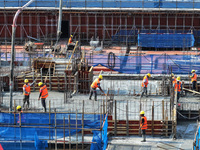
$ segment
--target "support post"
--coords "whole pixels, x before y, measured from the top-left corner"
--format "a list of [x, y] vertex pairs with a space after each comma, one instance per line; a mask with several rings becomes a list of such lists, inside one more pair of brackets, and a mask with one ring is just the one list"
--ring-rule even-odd
[[152, 136], [154, 136], [154, 102], [153, 100], [152, 111], [152, 117], [151, 130]]
[[70, 114], [68, 114], [68, 118], [69, 128], [69, 150], [71, 150], [71, 139], [70, 126]]
[[56, 116], [56, 108], [55, 110], [55, 150], [57, 150], [57, 122], [56, 119], [57, 121]]
[[52, 90], [51, 77], [51, 66], [49, 66], [49, 84], [50, 92]]
[[84, 99], [83, 101], [82, 114], [82, 149], [84, 149]]
[[63, 119], [63, 150], [65, 150], [65, 116]]
[[128, 102], [127, 100], [126, 111], [126, 131], [127, 131], [126, 135], [129, 136], [129, 126], [128, 113]]
[[162, 120], [164, 121], [165, 118], [163, 117], [165, 116], [164, 113], [164, 100], [162, 100]]
[[116, 100], [115, 101], [115, 116], [114, 129], [114, 134], [116, 137], [117, 133], [117, 107], [116, 109], [117, 105]]

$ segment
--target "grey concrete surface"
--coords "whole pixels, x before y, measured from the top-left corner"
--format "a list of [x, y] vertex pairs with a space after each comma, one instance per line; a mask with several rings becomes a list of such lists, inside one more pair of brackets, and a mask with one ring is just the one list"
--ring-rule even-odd
[[162, 137], [158, 136], [158, 137], [147, 136], [147, 142], [141, 142], [142, 138], [143, 137], [135, 136], [131, 136], [125, 137], [127, 136], [122, 136], [114, 137], [114, 136], [109, 139], [109, 142], [107, 150], [164, 150], [162, 149], [167, 150], [192, 150], [194, 137], [197, 128], [197, 124], [196, 121], [178, 121], [177, 130], [177, 139], [175, 140], [169, 137], [170, 138]]

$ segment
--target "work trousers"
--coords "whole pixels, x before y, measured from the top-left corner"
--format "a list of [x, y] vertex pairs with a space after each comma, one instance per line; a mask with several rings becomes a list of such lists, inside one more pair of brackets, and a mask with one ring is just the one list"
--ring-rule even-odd
[[147, 87], [143, 87], [143, 90], [141, 96], [142, 97], [144, 96], [144, 92], [145, 93], [147, 97]]
[[46, 112], [46, 100], [45, 102], [46, 98], [41, 98], [41, 103], [44, 109], [44, 112]]
[[197, 81], [193, 81], [192, 84], [192, 90], [195, 90], [196, 92], [196, 85]]
[[23, 102], [23, 107], [24, 109], [26, 102], [29, 109], [29, 95], [24, 95]]
[[97, 93], [96, 89], [91, 87], [90, 90], [90, 94], [89, 99], [91, 100], [93, 94], [94, 92], [95, 97], [95, 101], [97, 101]]
[[177, 92], [177, 103], [179, 100], [180, 96], [180, 92]]

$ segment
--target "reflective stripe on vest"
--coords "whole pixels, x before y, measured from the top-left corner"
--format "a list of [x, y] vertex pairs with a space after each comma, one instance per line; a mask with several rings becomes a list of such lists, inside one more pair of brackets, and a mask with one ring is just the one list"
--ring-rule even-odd
[[[146, 116], [145, 116], [141, 118], [140, 126], [142, 130], [147, 129], [147, 120]], [[142, 119], [144, 119], [144, 123], [142, 125]]]
[[197, 76], [195, 72], [194, 75], [191, 79], [192, 83], [194, 81], [197, 81]]
[[92, 82], [91, 87], [96, 89], [98, 86], [98, 84], [100, 84], [99, 78], [95, 79], [93, 83]]
[[48, 96], [48, 91], [46, 85], [44, 85], [44, 86], [40, 88], [41, 93], [42, 91], [41, 98], [47, 98]]
[[[142, 83], [142, 87], [147, 87], [148, 83], [148, 77], [146, 76], [144, 76]], [[144, 83], [145, 78], [146, 80]]]
[[29, 95], [30, 91], [30, 85], [28, 84], [29, 85], [24, 84], [23, 87], [24, 89], [25, 87], [25, 92], [22, 93], [25, 95]]
[[175, 84], [175, 91], [176, 91], [180, 92], [181, 90], [181, 86], [182, 82], [181, 84], [180, 80], [178, 84], [178, 80]]

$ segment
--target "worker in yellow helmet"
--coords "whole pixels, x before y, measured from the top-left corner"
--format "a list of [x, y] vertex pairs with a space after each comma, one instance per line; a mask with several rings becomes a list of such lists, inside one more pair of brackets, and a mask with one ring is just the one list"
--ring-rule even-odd
[[141, 119], [140, 122], [140, 129], [142, 130], [142, 134], [143, 140], [140, 142], [146, 142], [146, 137], [147, 123], [147, 119], [145, 115], [144, 117], [145, 112], [143, 111], [141, 111], [140, 114]]
[[71, 35], [68, 41], [68, 45], [72, 43], [72, 41], [73, 35]]
[[22, 109], [20, 105], [19, 104], [16, 108], [18, 112], [22, 112]]
[[142, 92], [141, 96], [142, 98], [145, 92], [146, 96], [147, 98], [147, 92], [148, 80], [151, 76], [151, 74], [149, 73], [145, 75], [142, 82], [142, 85], [141, 85], [143, 89], [142, 88]]
[[93, 83], [91, 85], [90, 90], [90, 94], [89, 99], [90, 101], [93, 94], [94, 92], [95, 96], [95, 101], [97, 101], [97, 93], [96, 89], [99, 88], [102, 93], [104, 93], [104, 95], [106, 95], [104, 91], [102, 90], [100, 86], [100, 82], [103, 78], [102, 74], [101, 76], [100, 74], [99, 77], [93, 81]]
[[177, 80], [173, 85], [175, 92], [176, 94], [177, 92], [177, 103], [179, 101], [181, 90], [182, 92], [182, 82], [180, 80], [182, 79], [179, 77], [177, 77]]
[[192, 84], [192, 90], [196, 90], [197, 78], [197, 74], [195, 72], [197, 71], [193, 70], [191, 71], [192, 75], [190, 76]]
[[40, 88], [40, 94], [38, 99], [39, 101], [41, 97], [41, 102], [44, 109], [44, 112], [46, 112], [46, 102], [45, 101], [48, 96], [48, 91], [46, 85], [41, 82], [39, 82], [38, 85]]
[[23, 86], [23, 96], [24, 94], [23, 103], [23, 108], [25, 108], [25, 104], [27, 103], [27, 107], [29, 110], [29, 99], [31, 91], [30, 87], [36, 82], [34, 81], [33, 83], [29, 84], [29, 80], [27, 79], [25, 79], [24, 82], [25, 84]]

